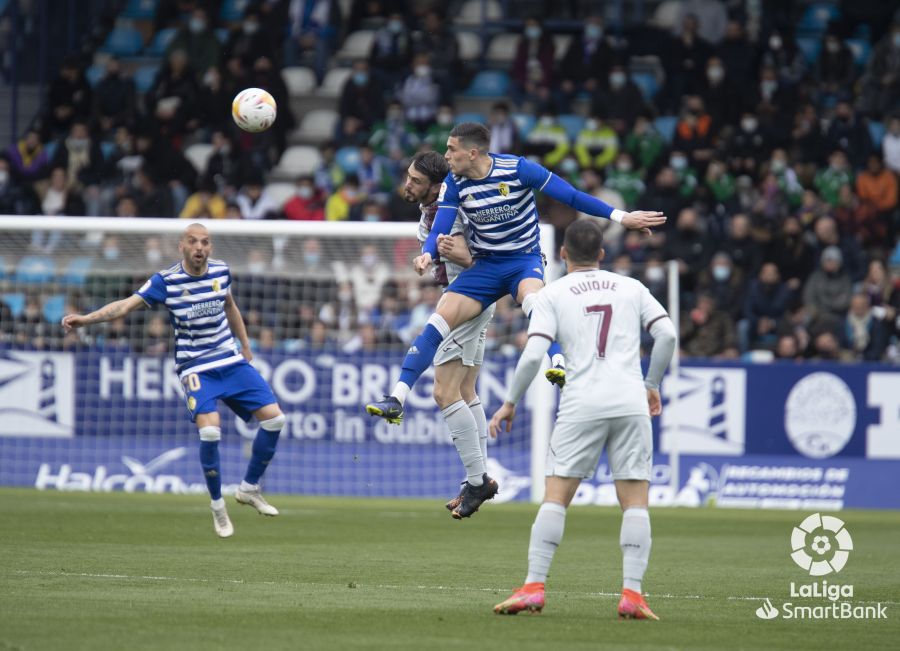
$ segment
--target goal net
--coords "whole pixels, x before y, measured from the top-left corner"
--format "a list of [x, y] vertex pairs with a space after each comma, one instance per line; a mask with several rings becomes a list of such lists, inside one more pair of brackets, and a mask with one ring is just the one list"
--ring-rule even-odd
[[[207, 222], [214, 243], [213, 257], [227, 261], [233, 272], [233, 294], [247, 324], [256, 366], [272, 387], [287, 418], [277, 454], [264, 479], [266, 491], [326, 495], [402, 497], [443, 497], [455, 494], [464, 472], [431, 396], [433, 369], [426, 372], [411, 394], [404, 423], [397, 427], [367, 416], [362, 405], [391, 391], [408, 345], [424, 325], [441, 293], [437, 286], [412, 272], [410, 261], [418, 252], [414, 224], [221, 221]], [[205, 492], [197, 455], [197, 433], [188, 416], [174, 365], [172, 332], [163, 308], [138, 310], [123, 319], [65, 334], [59, 324], [64, 313], [85, 313], [135, 292], [152, 274], [179, 261], [178, 242], [184, 220], [0, 217], [0, 483], [54, 490]], [[490, 471], [503, 485], [502, 499], [528, 499], [543, 453], [531, 454], [545, 442], [556, 399], [548, 384], [535, 382], [512, 432], [489, 445]], [[477, 389], [489, 415], [500, 405], [517, 360], [526, 325], [522, 312], [507, 298], [499, 306], [488, 336], [488, 350]], [[223, 425], [222, 458], [223, 484], [231, 491], [243, 476], [257, 424], [243, 422], [220, 404]], [[542, 228], [543, 250], [554, 251], [552, 228]]]

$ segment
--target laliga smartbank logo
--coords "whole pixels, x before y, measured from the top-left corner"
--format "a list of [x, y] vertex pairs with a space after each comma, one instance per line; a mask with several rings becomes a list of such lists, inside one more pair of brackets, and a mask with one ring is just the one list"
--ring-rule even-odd
[[[779, 610], [768, 597], [755, 611], [758, 618], [768, 620], [779, 618], [786, 619], [887, 619], [886, 607], [879, 602], [872, 605], [843, 600], [854, 598], [854, 586], [824, 579], [810, 583], [790, 581], [789, 595], [792, 599], [827, 600], [827, 603], [805, 601], [801, 603], [790, 601], [784, 602]], [[840, 572], [845, 566], [853, 548], [853, 540], [843, 521], [836, 517], [816, 513], [809, 516], [793, 529], [790, 540], [792, 560], [813, 578]]]

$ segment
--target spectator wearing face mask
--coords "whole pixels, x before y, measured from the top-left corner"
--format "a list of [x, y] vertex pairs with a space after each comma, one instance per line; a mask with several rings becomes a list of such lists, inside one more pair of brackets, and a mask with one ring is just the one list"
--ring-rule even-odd
[[369, 199], [362, 204], [362, 208], [359, 214], [360, 221], [369, 222], [379, 222], [385, 220], [384, 209], [381, 203], [373, 199]]
[[890, 31], [876, 46], [869, 60], [863, 83], [863, 106], [867, 112], [875, 118], [879, 118], [888, 110], [900, 106], [900, 20], [896, 20], [891, 27]]
[[368, 60], [358, 60], [353, 63], [352, 71], [343, 88], [339, 102], [339, 114], [342, 122], [349, 118], [355, 119], [363, 130], [368, 132], [377, 121], [383, 120], [385, 111], [382, 90], [378, 86], [371, 74]]
[[324, 221], [324, 197], [315, 185], [311, 176], [304, 176], [297, 179], [295, 195], [286, 202], [283, 209], [287, 219], [291, 220], [314, 221]]
[[741, 269], [734, 266], [728, 253], [719, 251], [713, 255], [710, 265], [700, 272], [698, 280], [698, 291], [710, 295], [713, 299], [717, 310], [726, 314], [735, 322], [739, 319], [742, 313], [746, 294], [746, 277]]
[[701, 97], [697, 95], [691, 95], [684, 98], [685, 105], [676, 127], [672, 145], [674, 149], [684, 152], [688, 157], [692, 165], [703, 166], [714, 156], [715, 125], [712, 118], [707, 112]]
[[602, 116], [620, 133], [624, 133], [631, 128], [637, 115], [645, 114], [647, 110], [642, 93], [635, 83], [630, 80], [624, 66], [615, 63], [611, 68], [603, 83], [599, 85], [592, 98], [590, 111], [592, 115]]
[[787, 86], [794, 87], [802, 81], [806, 73], [806, 64], [802, 54], [797, 47], [794, 38], [776, 29], [772, 31], [767, 39], [760, 57], [760, 66], [765, 67], [773, 67], [776, 71], [779, 81]]
[[544, 30], [537, 18], [529, 18], [525, 21], [523, 33], [518, 43], [510, 74], [512, 81], [511, 95], [515, 104], [521, 107], [525, 101], [536, 103], [537, 110], [542, 110], [551, 100], [551, 89], [555, 86], [554, 73], [555, 46], [552, 36]]
[[398, 85], [408, 71], [413, 53], [413, 45], [412, 36], [401, 13], [395, 13], [390, 15], [385, 25], [376, 31], [374, 37], [369, 59], [372, 71], [378, 78], [378, 82], [384, 90], [391, 91]]
[[725, 125], [730, 125], [737, 122], [740, 109], [739, 103], [734, 100], [740, 93], [739, 89], [732, 80], [721, 58], [714, 56], [706, 62], [705, 75], [699, 93], [705, 107], [712, 120], [715, 130], [719, 131]]
[[425, 13], [422, 23], [422, 28], [416, 38], [414, 47], [416, 51], [429, 54], [432, 71], [432, 76], [441, 88], [441, 101], [446, 102], [451, 98], [457, 90], [457, 81], [460, 77], [462, 68], [458, 50], [459, 46], [456, 35], [450, 28], [450, 21], [444, 19], [442, 15], [436, 10], [430, 10]]
[[224, 58], [238, 57], [248, 63], [256, 60], [261, 57], [275, 59], [275, 50], [273, 46], [274, 39], [263, 24], [261, 14], [257, 11], [252, 9], [245, 12], [240, 24], [231, 31], [223, 49]]
[[427, 129], [434, 121], [440, 99], [440, 88], [433, 77], [429, 54], [421, 53], [414, 56], [412, 73], [406, 77], [401, 86], [396, 98], [402, 103], [407, 121], [422, 135]]
[[[449, 135], [454, 125], [454, 113], [452, 107], [448, 105], [442, 105], [439, 109], [437, 114], [435, 123], [428, 127], [424, 140], [433, 150], [443, 155], [446, 151]], [[490, 151], [497, 153], [501, 153], [491, 148]]]
[[391, 277], [391, 268], [381, 257], [376, 246], [372, 244], [366, 244], [361, 247], [354, 263], [349, 263], [339, 260], [333, 262], [332, 266], [339, 288], [348, 282], [352, 290], [352, 297], [359, 312], [369, 312], [377, 305], [382, 289]]
[[615, 165], [608, 170], [604, 184], [606, 188], [617, 191], [622, 197], [628, 210], [633, 210], [645, 190], [645, 185], [639, 171], [634, 169], [632, 158], [628, 152], [620, 152], [617, 157]]
[[581, 168], [590, 168], [601, 170], [609, 166], [617, 158], [619, 151], [619, 140], [617, 134], [609, 125], [605, 124], [595, 115], [586, 120], [584, 127], [578, 134], [576, 138], [574, 150]]
[[186, 25], [181, 27], [167, 47], [166, 52], [168, 58], [173, 51], [181, 50], [185, 52], [193, 70], [200, 70], [204, 71], [219, 64], [221, 53], [221, 45], [212, 27], [206, 9], [197, 6], [191, 13]]
[[711, 248], [705, 225], [701, 220], [696, 210], [692, 208], [685, 208], [678, 215], [675, 228], [670, 230], [667, 234], [665, 245], [667, 259], [678, 261], [682, 292], [693, 292], [696, 285], [698, 272], [706, 266], [708, 262]]
[[360, 190], [359, 178], [354, 174], [348, 174], [342, 185], [325, 201], [325, 219], [329, 221], [335, 221], [360, 220], [357, 216], [361, 209], [362, 203], [365, 199], [365, 195]]
[[747, 174], [754, 178], [758, 176], [758, 170], [760, 165], [768, 156], [771, 151], [771, 140], [768, 133], [760, 124], [758, 117], [752, 111], [743, 111], [739, 127], [734, 131], [728, 142], [726, 150], [729, 154], [731, 169], [736, 175]]
[[387, 157], [392, 160], [397, 161], [410, 156], [414, 153], [419, 144], [420, 140], [413, 126], [406, 120], [402, 104], [393, 100], [388, 106], [385, 120], [374, 125], [369, 143], [377, 154]]
[[684, 199], [689, 199], [693, 197], [698, 187], [699, 183], [697, 172], [691, 165], [689, 160], [685, 152], [674, 148], [670, 155], [669, 162], [669, 166], [674, 173], [675, 177], [677, 190], [680, 196]]
[[601, 16], [589, 16], [585, 22], [584, 29], [574, 36], [559, 66], [560, 85], [564, 102], [561, 108], [566, 111], [576, 95], [582, 92], [593, 94], [607, 76], [615, 54], [605, 38], [605, 29]]
[[851, 352], [857, 360], [880, 361], [883, 357], [889, 342], [891, 323], [885, 318], [886, 314], [885, 308], [871, 307], [869, 296], [864, 293], [857, 293], [852, 296], [847, 314], [844, 320], [842, 346]]

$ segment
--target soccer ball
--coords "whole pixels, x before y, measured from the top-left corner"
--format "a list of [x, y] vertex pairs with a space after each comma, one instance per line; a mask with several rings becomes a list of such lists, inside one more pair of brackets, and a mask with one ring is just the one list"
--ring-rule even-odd
[[277, 112], [277, 105], [271, 94], [263, 89], [255, 88], [249, 88], [239, 92], [232, 102], [232, 116], [236, 124], [246, 132], [260, 132], [266, 130], [274, 123]]

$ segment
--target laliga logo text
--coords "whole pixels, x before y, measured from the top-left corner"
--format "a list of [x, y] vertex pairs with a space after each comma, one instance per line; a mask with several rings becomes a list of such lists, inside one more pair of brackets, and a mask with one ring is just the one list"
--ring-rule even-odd
[[[793, 529], [791, 536], [791, 557], [796, 564], [811, 576], [817, 577], [840, 572], [844, 567], [853, 548], [853, 541], [843, 521], [833, 516], [824, 516], [816, 513], [809, 516]], [[887, 619], [886, 607], [879, 603], [873, 606], [864, 606], [841, 600], [854, 598], [854, 586], [850, 584], [829, 583], [826, 579], [819, 582], [797, 584], [790, 581], [790, 598], [815, 599], [826, 599], [831, 603], [812, 606], [796, 605], [792, 602], [783, 603], [780, 610], [774, 607], [769, 598], [755, 611], [758, 618], [767, 620], [774, 619], [781, 615], [783, 619]]]

